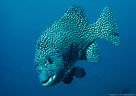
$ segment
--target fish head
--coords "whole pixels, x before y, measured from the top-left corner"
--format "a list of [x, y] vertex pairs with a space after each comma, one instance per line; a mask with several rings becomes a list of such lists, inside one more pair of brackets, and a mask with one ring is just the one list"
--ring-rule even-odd
[[39, 76], [40, 82], [41, 82], [43, 86], [52, 86], [57, 83], [60, 82], [64, 74], [64, 69], [63, 64], [64, 66], [63, 62], [63, 58], [60, 54], [59, 56], [59, 53], [50, 52], [49, 54], [44, 55], [40, 54], [36, 55], [35, 60], [35, 65], [37, 72], [38, 70]]

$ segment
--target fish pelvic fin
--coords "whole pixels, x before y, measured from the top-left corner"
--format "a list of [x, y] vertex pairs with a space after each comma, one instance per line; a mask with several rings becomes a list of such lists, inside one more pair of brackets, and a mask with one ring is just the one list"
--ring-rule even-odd
[[119, 38], [117, 25], [115, 21], [114, 16], [110, 7], [105, 7], [102, 12], [100, 16], [95, 23], [89, 26], [90, 29], [93, 30], [94, 34], [97, 40], [97, 38], [102, 38], [107, 40], [111, 42], [112, 42], [112, 44], [116, 45], [120, 45], [120, 41]]

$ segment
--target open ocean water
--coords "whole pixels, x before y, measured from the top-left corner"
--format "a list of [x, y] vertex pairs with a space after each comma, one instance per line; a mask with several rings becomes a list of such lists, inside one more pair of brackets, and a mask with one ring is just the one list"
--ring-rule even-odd
[[[0, 0], [0, 96], [109, 96], [113, 94], [117, 94], [114, 96], [128, 96], [126, 95], [116, 95], [119, 94], [130, 94], [129, 96], [136, 94], [136, 0]], [[40, 84], [39, 80], [38, 75], [34, 67], [34, 60], [36, 41], [39, 36], [43, 30], [55, 21], [59, 19], [63, 15], [67, 8], [75, 4], [75, 5], [79, 5], [84, 9], [87, 17], [90, 23], [88, 24], [94, 23], [99, 16], [101, 12], [105, 6], [111, 6], [117, 22], [119, 30], [119, 34], [121, 43], [120, 47], [115, 46], [108, 42], [102, 39], [97, 40], [101, 54], [102, 60], [99, 64], [95, 64], [84, 61], [78, 62], [76, 66], [82, 66], [86, 71], [86, 75], [84, 78], [78, 79], [75, 78], [70, 85], [63, 84], [62, 82], [51, 87], [44, 87]]]

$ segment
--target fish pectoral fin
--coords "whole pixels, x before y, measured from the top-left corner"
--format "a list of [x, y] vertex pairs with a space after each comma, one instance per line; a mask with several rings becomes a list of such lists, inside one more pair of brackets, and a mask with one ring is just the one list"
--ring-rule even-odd
[[86, 57], [87, 61], [95, 63], [99, 63], [101, 59], [100, 57], [100, 53], [97, 45], [96, 42], [92, 43], [86, 50]]

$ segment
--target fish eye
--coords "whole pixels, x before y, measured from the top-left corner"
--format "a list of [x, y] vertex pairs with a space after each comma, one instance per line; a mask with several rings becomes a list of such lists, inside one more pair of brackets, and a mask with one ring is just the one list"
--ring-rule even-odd
[[50, 64], [53, 64], [53, 61], [49, 56], [48, 61]]

